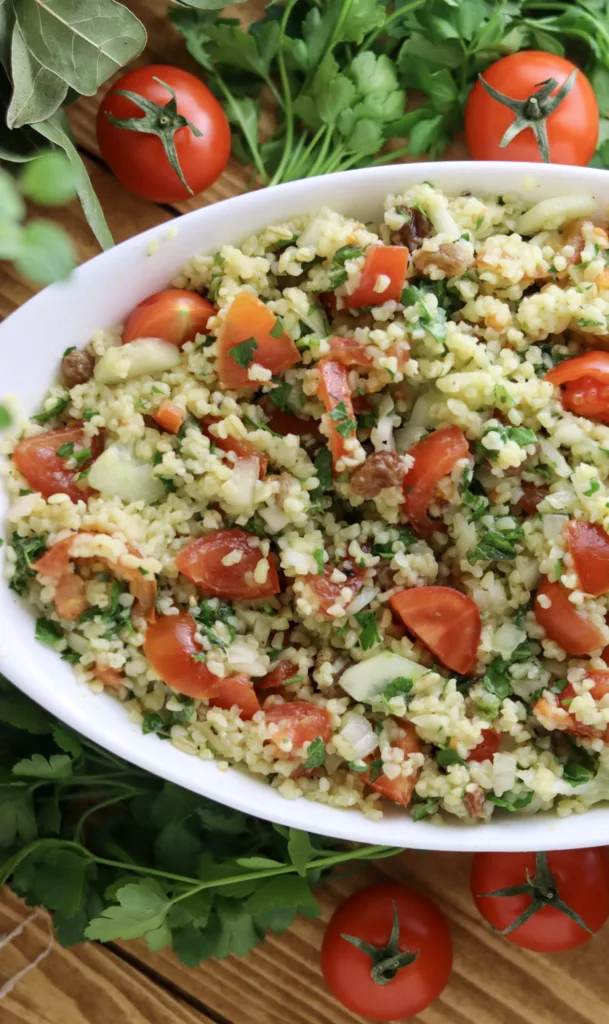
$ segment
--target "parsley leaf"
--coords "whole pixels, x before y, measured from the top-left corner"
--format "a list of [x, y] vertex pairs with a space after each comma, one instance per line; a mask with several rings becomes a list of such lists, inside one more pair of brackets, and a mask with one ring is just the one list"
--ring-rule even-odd
[[375, 612], [368, 610], [362, 610], [354, 615], [358, 624], [362, 627], [359, 638], [359, 644], [363, 650], [367, 650], [381, 642], [382, 638], [379, 632]]
[[463, 765], [464, 761], [453, 748], [447, 747], [438, 750], [435, 754], [436, 763], [443, 767], [447, 767], [458, 764]]
[[473, 565], [478, 561], [511, 560], [515, 558], [517, 553], [517, 544], [524, 536], [523, 527], [517, 524], [512, 527], [500, 530], [485, 528], [480, 536], [477, 546], [468, 552], [467, 558], [469, 563]]
[[305, 769], [315, 769], [324, 765], [326, 756], [326, 746], [321, 737], [317, 737], [310, 742], [307, 751], [307, 757], [304, 763]]
[[47, 618], [41, 617], [36, 619], [35, 638], [39, 641], [49, 646], [54, 646], [57, 642], [63, 638], [64, 634], [63, 630], [57, 623]]
[[32, 417], [35, 422], [39, 424], [44, 424], [61, 415], [70, 403], [70, 399], [68, 395], [65, 395], [58, 398], [53, 406], [46, 410]]
[[385, 706], [389, 706], [391, 700], [395, 697], [402, 697], [407, 708], [411, 698], [411, 692], [413, 688], [413, 680], [407, 677], [397, 677], [389, 683], [388, 683], [381, 695], [381, 701]]
[[284, 412], [288, 411], [289, 407], [289, 401], [293, 386], [283, 379], [268, 393], [269, 399], [275, 407]]
[[317, 564], [317, 569], [318, 575], [322, 575], [324, 573], [325, 559], [325, 553], [324, 549], [316, 549], [313, 553], [313, 555]]
[[346, 438], [350, 436], [356, 429], [356, 421], [350, 417], [345, 407], [345, 403], [341, 400], [330, 413], [330, 417], [336, 425], [336, 430], [341, 437]]
[[329, 448], [325, 447], [318, 450], [314, 458], [315, 474], [319, 481], [318, 486], [310, 493], [312, 502], [320, 504], [323, 494], [332, 491], [333, 484], [332, 467], [332, 457]]
[[254, 354], [258, 348], [257, 341], [253, 337], [235, 346], [228, 350], [228, 355], [232, 357], [235, 363], [245, 370], [254, 362]]
[[31, 567], [44, 553], [47, 548], [47, 538], [43, 536], [37, 536], [22, 538], [15, 531], [11, 537], [10, 542], [16, 557], [14, 571], [9, 583], [10, 588], [22, 597], [25, 593], [30, 580], [35, 574]]

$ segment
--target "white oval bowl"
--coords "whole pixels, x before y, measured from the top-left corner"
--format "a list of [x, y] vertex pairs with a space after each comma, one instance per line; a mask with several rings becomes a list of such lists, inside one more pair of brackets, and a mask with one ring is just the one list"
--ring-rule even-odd
[[[47, 288], [14, 313], [0, 326], [0, 395], [17, 394], [26, 413], [33, 414], [57, 373], [62, 352], [70, 345], [81, 347], [97, 329], [116, 325], [140, 301], [165, 286], [194, 253], [212, 254], [226, 243], [238, 244], [248, 235], [294, 215], [313, 212], [324, 205], [364, 220], [380, 219], [384, 198], [425, 179], [450, 193], [496, 194], [519, 192], [531, 203], [546, 197], [578, 193], [595, 195], [603, 214], [609, 205], [609, 173], [599, 170], [535, 164], [448, 162], [386, 166], [305, 180], [247, 194], [196, 211], [140, 235], [99, 256], [78, 269], [67, 282]], [[233, 768], [221, 772], [215, 765], [185, 754], [153, 735], [144, 736], [119, 704], [108, 695], [95, 696], [84, 686], [76, 684], [72, 671], [53, 651], [34, 641], [34, 616], [1, 580], [0, 585], [0, 670], [32, 699], [91, 740], [144, 769], [212, 799], [255, 816], [316, 833], [359, 842], [451, 851], [500, 851], [565, 849], [609, 843], [609, 808], [595, 808], [584, 814], [560, 819], [554, 815], [504, 816], [479, 827], [411, 821], [407, 814], [388, 809], [382, 821], [373, 823], [358, 811], [339, 810], [304, 799], [289, 802], [255, 776]], [[6, 515], [7, 499], [3, 489], [0, 495], [0, 517]]]

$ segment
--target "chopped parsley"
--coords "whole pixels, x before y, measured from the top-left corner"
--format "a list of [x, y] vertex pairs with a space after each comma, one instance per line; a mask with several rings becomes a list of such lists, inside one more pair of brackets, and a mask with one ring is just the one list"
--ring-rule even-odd
[[498, 807], [514, 812], [527, 806], [531, 803], [533, 795], [532, 791], [526, 791], [525, 793], [516, 795], [510, 792], [505, 793], [502, 797], [498, 797], [491, 793], [486, 794], [486, 798]]
[[363, 610], [355, 614], [354, 618], [361, 627], [359, 642], [362, 649], [367, 650], [381, 642], [382, 638], [379, 632], [375, 613], [369, 610]]
[[407, 677], [397, 677], [389, 683], [388, 683], [381, 695], [381, 700], [384, 705], [388, 706], [391, 700], [396, 697], [402, 697], [407, 707], [411, 698], [411, 692], [413, 688], [413, 680]]
[[330, 417], [335, 424], [337, 432], [341, 437], [346, 438], [350, 436], [356, 429], [356, 421], [350, 417], [345, 407], [345, 403], [341, 400], [330, 413]]
[[281, 411], [284, 412], [288, 411], [288, 405], [293, 386], [286, 381], [280, 381], [269, 393], [269, 398], [273, 405]]
[[317, 566], [317, 571], [318, 575], [322, 575], [324, 572], [324, 564], [325, 566], [324, 556], [325, 554], [324, 549], [320, 548], [313, 551], [313, 556], [316, 562]]
[[591, 479], [589, 489], [584, 492], [584, 496], [591, 496], [599, 490], [601, 485], [599, 479]]
[[500, 700], [507, 698], [512, 693], [511, 678], [508, 670], [513, 664], [528, 660], [532, 653], [529, 644], [525, 641], [516, 647], [508, 659], [497, 656], [487, 667], [483, 680], [483, 684], [486, 689]]
[[83, 410], [82, 417], [83, 420], [88, 421], [92, 419], [97, 413], [96, 409], [88, 407]]
[[386, 541], [381, 542], [377, 541], [373, 542], [372, 547], [372, 554], [384, 558], [393, 558], [393, 545], [397, 542], [401, 542], [407, 548], [418, 540], [414, 532], [408, 527], [404, 527], [391, 531], [397, 535]]
[[436, 763], [443, 767], [447, 767], [458, 764], [461, 765], [465, 763], [455, 749], [448, 747], [438, 749], [435, 755]]
[[413, 808], [411, 816], [414, 821], [419, 821], [436, 813], [439, 809], [439, 804], [437, 800], [430, 799], [419, 803], [413, 804]]
[[[192, 613], [197, 622], [199, 631], [205, 635], [212, 644], [226, 650], [229, 644], [234, 638], [236, 634], [235, 628], [227, 621], [233, 616], [233, 610], [229, 604], [215, 600], [205, 600]], [[227, 643], [219, 636], [215, 628], [216, 623], [223, 623], [229, 634], [230, 639]], [[194, 655], [195, 660], [205, 660], [205, 656]]]
[[344, 245], [335, 252], [333, 259], [333, 263], [343, 267], [347, 260], [355, 259], [363, 254], [363, 250], [361, 247], [353, 245]]
[[47, 548], [47, 540], [45, 535], [23, 538], [14, 532], [11, 537], [10, 544], [14, 550], [16, 559], [13, 574], [9, 583], [9, 588], [21, 596], [26, 592], [30, 580], [35, 574], [31, 567], [45, 552]]
[[282, 319], [280, 316], [276, 316], [275, 324], [274, 324], [272, 329], [269, 331], [269, 335], [274, 338], [279, 339], [283, 337], [284, 331], [284, 324]]
[[60, 396], [52, 407], [32, 417], [33, 421], [39, 424], [43, 424], [60, 415], [63, 413], [70, 403], [70, 399], [68, 395]]
[[427, 296], [430, 292], [434, 292], [434, 288], [426, 288], [422, 285], [408, 285], [402, 290], [401, 301], [404, 306], [416, 306], [419, 314], [419, 322], [437, 342], [443, 345], [446, 338], [446, 309], [440, 303], [434, 313], [427, 304]]
[[319, 768], [324, 765], [326, 756], [326, 745], [320, 736], [312, 740], [307, 749], [307, 757], [304, 766], [307, 770]]
[[274, 437], [281, 438], [282, 436], [271, 429], [267, 424], [262, 421], [258, 421], [244, 413], [243, 418], [246, 423], [253, 428], [263, 430], [269, 433]]
[[315, 470], [315, 474], [319, 481], [318, 485], [310, 494], [313, 503], [320, 504], [323, 494], [332, 490], [333, 477], [332, 476], [332, 457], [329, 449], [326, 447], [319, 449], [315, 456], [314, 462]]
[[[535, 444], [537, 440], [536, 434], [532, 429], [524, 427], [506, 426], [499, 423], [494, 425], [488, 425], [483, 432], [483, 437], [492, 432], [497, 433], [504, 444], [511, 441], [516, 443], [521, 447], [525, 447], [531, 444]], [[495, 456], [497, 452], [485, 449], [486, 454], [490, 456]]]
[[478, 561], [490, 561], [511, 560], [515, 558], [517, 553], [516, 545], [524, 537], [523, 527], [515, 523], [514, 527], [502, 530], [485, 528], [479, 538], [477, 546], [468, 552], [467, 557], [469, 564], [473, 565]]
[[253, 337], [248, 339], [228, 350], [228, 355], [232, 357], [235, 363], [245, 370], [254, 362], [254, 354], [258, 348], [257, 341]]
[[55, 622], [47, 618], [41, 617], [36, 619], [35, 634], [35, 638], [39, 641], [50, 646], [54, 646], [59, 640], [63, 639], [64, 632], [60, 626]]
[[585, 765], [574, 761], [569, 761], [564, 765], [563, 774], [563, 778], [572, 786], [579, 786], [591, 780], [595, 776], [595, 772]]

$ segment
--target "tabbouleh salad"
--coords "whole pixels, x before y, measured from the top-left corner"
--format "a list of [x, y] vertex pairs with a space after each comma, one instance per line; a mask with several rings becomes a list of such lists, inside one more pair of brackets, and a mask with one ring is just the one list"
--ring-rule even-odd
[[390, 800], [418, 819], [488, 821], [495, 812], [580, 811], [609, 795], [609, 625], [609, 238], [590, 196], [569, 196], [535, 202], [517, 197], [448, 197], [426, 182], [386, 201], [382, 223], [365, 225], [328, 209], [275, 226], [211, 256], [195, 256], [169, 288], [139, 305], [123, 325], [63, 354], [60, 381], [34, 416], [5, 441], [9, 507], [6, 563], [9, 585], [36, 609], [36, 637], [73, 665], [77, 680], [122, 702], [132, 721], [201, 759], [247, 767], [289, 799], [304, 797], [378, 817]]

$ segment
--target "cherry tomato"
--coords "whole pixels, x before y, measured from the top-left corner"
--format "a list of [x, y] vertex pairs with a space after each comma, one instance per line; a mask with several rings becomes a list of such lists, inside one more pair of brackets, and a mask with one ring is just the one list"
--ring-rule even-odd
[[597, 597], [609, 591], [609, 536], [600, 525], [572, 520], [568, 524], [568, 545], [578, 577], [581, 589], [584, 593]]
[[144, 653], [159, 676], [166, 684], [181, 693], [196, 698], [210, 698], [218, 693], [223, 680], [211, 673], [204, 663], [197, 661], [194, 656], [201, 653], [201, 648], [195, 639], [197, 625], [193, 617], [181, 611], [178, 615], [167, 615], [158, 617], [156, 621], [148, 625], [144, 641]]
[[540, 502], [546, 497], [549, 492], [547, 488], [538, 486], [525, 481], [521, 483], [522, 494], [517, 503], [527, 515], [534, 515]]
[[373, 365], [373, 360], [367, 351], [366, 346], [352, 338], [348, 337], [335, 336], [329, 339], [330, 357], [333, 361], [337, 362], [348, 368], [359, 367], [369, 367]]
[[[591, 653], [604, 647], [604, 638], [598, 629], [590, 623], [583, 612], [579, 612], [569, 599], [569, 592], [560, 582], [550, 582], [546, 576], [542, 581], [537, 591], [534, 607], [536, 620], [544, 629], [548, 637], [570, 654], [578, 656]], [[547, 598], [551, 603], [546, 609], [540, 601], [540, 597]]]
[[[92, 492], [90, 488], [81, 488], [77, 482], [80, 475], [102, 451], [104, 446], [103, 437], [99, 434], [92, 438], [86, 437], [81, 426], [74, 424], [20, 440], [15, 448], [13, 458], [15, 465], [32, 489], [39, 492], [46, 498], [58, 493], [66, 493], [73, 502], [86, 499]], [[61, 456], [56, 453], [65, 445], [72, 445], [74, 454], [90, 448], [91, 457], [72, 470], [66, 467], [70, 456]]]
[[404, 501], [403, 505], [404, 513], [418, 532], [424, 536], [429, 535], [437, 528], [428, 515], [428, 508], [433, 498], [435, 489], [440, 480], [450, 473], [455, 463], [469, 454], [469, 448], [466, 438], [457, 426], [447, 426], [434, 431], [411, 446], [407, 453], [415, 459], [414, 464], [404, 478], [403, 485]]
[[[502, 931], [511, 926], [525, 912], [532, 902], [533, 892], [507, 896], [487, 896], [483, 895], [527, 883], [527, 877], [534, 879], [541, 866], [543, 879], [543, 858], [547, 858], [547, 868], [559, 900], [579, 916], [593, 932], [598, 932], [609, 916], [609, 865], [605, 849], [590, 848], [571, 851], [553, 851], [537, 856], [533, 853], [477, 853], [472, 862], [471, 891], [478, 910], [494, 929]], [[505, 937], [515, 945], [541, 952], [557, 952], [575, 948], [589, 941], [592, 936], [583, 927], [555, 905], [544, 904], [530, 918]], [[557, 898], [550, 896], [550, 903]]]
[[577, 415], [609, 423], [609, 351], [594, 350], [563, 361], [546, 374], [545, 378], [555, 386], [565, 385], [561, 395], [563, 407]]
[[[415, 788], [417, 772], [406, 777], [401, 775], [394, 779], [390, 778], [382, 773], [372, 781], [371, 770], [360, 776], [372, 789], [393, 802], [404, 807], [409, 805]], [[421, 752], [422, 747], [416, 729], [412, 723], [400, 720], [399, 725], [405, 733], [403, 737], [396, 741], [393, 745], [403, 750], [405, 756]], [[376, 755], [371, 755], [365, 760], [369, 763], [374, 760]]]
[[293, 745], [291, 751], [283, 754], [288, 757], [297, 756], [304, 744], [319, 738], [325, 743], [331, 742], [332, 734], [331, 721], [329, 712], [324, 709], [305, 701], [298, 701], [265, 708], [265, 717], [267, 722], [277, 725], [279, 729], [273, 734], [272, 741], [281, 748], [281, 742], [289, 739]]
[[[482, 77], [487, 84], [505, 96], [515, 100], [526, 101], [548, 79], [556, 79], [557, 86], [549, 100], [567, 80], [572, 72], [576, 70], [575, 85], [552, 112], [547, 115], [546, 123], [549, 146], [549, 159], [554, 163], [586, 166], [596, 150], [599, 124], [599, 111], [593, 88], [582, 72], [566, 59], [548, 52], [525, 50], [502, 58], [482, 72]], [[500, 144], [506, 132], [515, 121], [515, 113], [499, 100], [488, 94], [480, 80], [474, 86], [467, 101], [465, 113], [465, 134], [468, 147], [473, 159], [542, 162], [540, 147], [532, 129], [527, 127], [517, 135], [503, 148]]]
[[[102, 99], [97, 116], [97, 137], [102, 155], [119, 181], [137, 196], [158, 203], [180, 202], [208, 188], [223, 172], [230, 154], [231, 139], [229, 125], [219, 102], [201, 81], [189, 72], [166, 65], [150, 65], [131, 70], [114, 83]], [[162, 131], [177, 126], [174, 133], [169, 132], [169, 145], [173, 144], [183, 179], [171, 165], [161, 139], [155, 134], [118, 126], [109, 119], [146, 118], [146, 110], [131, 99], [118, 94], [117, 90], [131, 91], [158, 108], [147, 117], [150, 126], [154, 121]], [[171, 110], [162, 110], [172, 103], [175, 94], [178, 116]]]
[[[343, 308], [354, 309], [366, 306], [379, 306], [390, 300], [399, 302], [407, 272], [409, 257], [408, 248], [401, 246], [384, 246], [378, 245], [368, 247], [359, 283], [351, 294], [341, 295]], [[389, 284], [380, 292], [375, 289], [379, 276], [389, 277]]]
[[408, 628], [450, 669], [460, 674], [467, 674], [474, 666], [481, 633], [481, 621], [480, 612], [475, 602], [469, 597], [449, 587], [437, 586], [425, 586], [401, 591], [390, 598], [390, 605]]
[[256, 681], [256, 688], [259, 690], [278, 690], [283, 689], [285, 684], [295, 676], [299, 674], [299, 670], [298, 666], [288, 659], [281, 659], [273, 669], [264, 676]]
[[544, 379], [549, 381], [556, 386], [579, 380], [583, 377], [589, 377], [602, 383], [609, 384], [609, 352], [594, 350], [572, 358], [564, 360], [547, 373]]
[[[253, 577], [259, 561], [264, 558], [252, 535], [241, 529], [235, 528], [208, 534], [190, 543], [177, 555], [176, 564], [180, 572], [207, 593], [230, 599], [253, 600], [279, 593], [280, 587], [273, 555], [267, 556], [268, 572], [265, 582], [259, 584]], [[222, 563], [225, 556], [238, 552], [241, 556], [239, 561], [228, 566]]]
[[340, 363], [330, 359], [322, 359], [317, 366], [320, 374], [319, 393], [329, 415], [329, 426], [330, 432], [329, 441], [334, 467], [349, 451], [346, 442], [352, 442], [356, 437], [356, 423], [346, 367]]
[[155, 337], [175, 345], [180, 349], [188, 342], [193, 340], [197, 334], [207, 334], [207, 321], [216, 314], [214, 307], [205, 299], [194, 292], [180, 289], [168, 289], [151, 296], [138, 305], [127, 318], [122, 338], [122, 345], [141, 338]]
[[[375, 1021], [403, 1020], [419, 1014], [437, 999], [448, 982], [452, 967], [452, 944], [448, 923], [438, 907], [422, 893], [394, 884], [379, 884], [362, 889], [352, 894], [334, 913], [326, 929], [321, 951], [321, 965], [326, 983], [339, 1001], [352, 1012]], [[401, 955], [402, 966], [395, 967], [395, 957]]]
[[342, 567], [340, 571], [347, 575], [347, 579], [343, 582], [337, 583], [332, 581], [331, 577], [336, 567], [330, 564], [325, 564], [323, 573], [319, 575], [309, 575], [303, 578], [313, 591], [318, 601], [320, 614], [328, 616], [328, 609], [339, 600], [343, 588], [348, 587], [352, 590], [354, 596], [359, 592], [362, 586], [362, 573], [360, 569]]
[[178, 434], [186, 419], [186, 412], [183, 408], [168, 400], [164, 400], [153, 415], [153, 420], [166, 431], [174, 434]]
[[492, 760], [493, 756], [499, 749], [501, 740], [499, 735], [494, 729], [487, 729], [482, 731], [482, 738], [479, 744], [471, 751], [467, 757], [467, 761], [481, 762], [487, 760]]
[[246, 439], [239, 439], [231, 437], [223, 438], [218, 436], [214, 433], [210, 432], [208, 428], [214, 424], [220, 422], [219, 418], [208, 417], [202, 422], [207, 435], [216, 447], [221, 450], [227, 452], [233, 452], [239, 458], [243, 458], [247, 459], [256, 458], [259, 464], [259, 479], [263, 479], [266, 475], [268, 464], [268, 456]]
[[237, 674], [237, 675], [225, 678], [219, 681], [220, 684], [216, 693], [211, 699], [211, 705], [229, 710], [235, 706], [239, 707], [239, 716], [244, 720], [250, 720], [261, 708], [250, 677], [245, 674]]
[[[275, 375], [282, 373], [300, 361], [300, 354], [293, 341], [281, 327], [281, 323], [264, 302], [249, 292], [239, 292], [229, 307], [218, 336], [218, 373], [223, 386], [234, 389], [260, 386], [248, 377], [248, 367], [255, 363], [271, 371]], [[246, 349], [239, 349], [246, 342], [254, 342]]]

